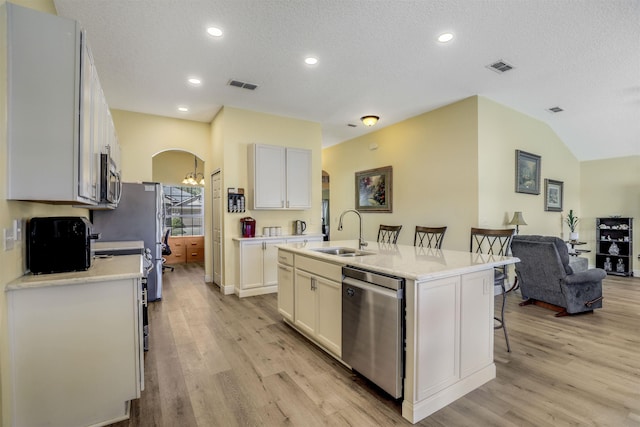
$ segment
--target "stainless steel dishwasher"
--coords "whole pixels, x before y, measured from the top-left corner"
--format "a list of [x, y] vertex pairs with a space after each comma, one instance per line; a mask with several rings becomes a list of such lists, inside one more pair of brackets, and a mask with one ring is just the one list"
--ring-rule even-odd
[[342, 300], [342, 359], [356, 371], [364, 376], [395, 398], [402, 397], [403, 393], [405, 324], [404, 293], [404, 279], [352, 267], [343, 267]]

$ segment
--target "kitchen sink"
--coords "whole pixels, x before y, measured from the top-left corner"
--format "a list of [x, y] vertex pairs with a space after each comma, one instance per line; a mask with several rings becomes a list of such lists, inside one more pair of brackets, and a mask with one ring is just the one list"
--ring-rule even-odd
[[310, 249], [313, 251], [322, 253], [332, 255], [343, 257], [354, 257], [359, 256], [374, 255], [376, 252], [369, 252], [347, 247], [326, 247], [324, 248], [320, 248]]

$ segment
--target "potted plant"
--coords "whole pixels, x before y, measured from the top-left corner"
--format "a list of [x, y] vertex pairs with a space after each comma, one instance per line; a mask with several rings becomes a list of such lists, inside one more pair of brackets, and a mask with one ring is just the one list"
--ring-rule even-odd
[[577, 241], [579, 237], [579, 235], [577, 231], [576, 230], [577, 225], [579, 221], [579, 218], [573, 214], [573, 210], [570, 210], [568, 215], [566, 218], [566, 222], [569, 227], [570, 231], [570, 240], [573, 241]]

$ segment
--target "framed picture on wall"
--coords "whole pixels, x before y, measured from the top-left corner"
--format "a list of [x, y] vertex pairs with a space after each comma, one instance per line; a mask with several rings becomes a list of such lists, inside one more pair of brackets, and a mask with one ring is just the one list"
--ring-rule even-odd
[[516, 150], [515, 191], [520, 193], [535, 194], [540, 194], [540, 183], [541, 161], [541, 157], [537, 155], [525, 152], [520, 150]]
[[355, 174], [355, 202], [356, 210], [364, 212], [392, 212], [392, 166], [383, 167], [357, 172]]
[[545, 211], [553, 211], [558, 212], [562, 211], [563, 203], [563, 182], [549, 179], [545, 179]]

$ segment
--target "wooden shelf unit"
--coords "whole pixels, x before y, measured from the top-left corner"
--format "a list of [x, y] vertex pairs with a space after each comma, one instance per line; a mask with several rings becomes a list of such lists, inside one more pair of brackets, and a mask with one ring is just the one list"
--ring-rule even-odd
[[[633, 237], [632, 233], [633, 225], [633, 218], [625, 217], [602, 217], [596, 219], [596, 267], [604, 269], [609, 275], [626, 276], [633, 276]], [[618, 249], [617, 251], [611, 248], [615, 245]]]

